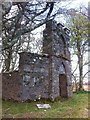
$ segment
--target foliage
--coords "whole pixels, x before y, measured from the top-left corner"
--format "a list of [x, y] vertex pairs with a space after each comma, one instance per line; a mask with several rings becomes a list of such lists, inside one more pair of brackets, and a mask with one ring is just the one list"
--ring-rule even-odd
[[[71, 31], [71, 47], [73, 48], [72, 51], [73, 49], [73, 54], [77, 56], [78, 60], [78, 67], [77, 67], [79, 70], [79, 90], [82, 89], [83, 89], [83, 80], [86, 75], [86, 73], [90, 72], [88, 70], [84, 75], [83, 70], [84, 65], [88, 65], [89, 60], [87, 63], [84, 63], [84, 56], [88, 50], [88, 27], [89, 23], [87, 17], [79, 13], [74, 13], [70, 18], [70, 22], [69, 26]], [[74, 75], [74, 73], [76, 69], [75, 69], [73, 73]]]
[[69, 22], [69, 24], [70, 22], [69, 27], [71, 31], [71, 38], [72, 36], [71, 40], [71, 44], [75, 46], [72, 47], [76, 46], [75, 47], [77, 50], [76, 44], [77, 46], [77, 41], [80, 41], [83, 46], [84, 44], [82, 41], [86, 42], [87, 41], [88, 33], [88, 25], [89, 25], [87, 17], [84, 16], [78, 13], [76, 13], [72, 16], [71, 17]]

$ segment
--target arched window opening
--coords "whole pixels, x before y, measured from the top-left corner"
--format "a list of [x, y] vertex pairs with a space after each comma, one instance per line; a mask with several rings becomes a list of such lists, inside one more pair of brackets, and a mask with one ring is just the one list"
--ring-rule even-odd
[[64, 62], [62, 62], [59, 68], [59, 73], [61, 74], [65, 74], [66, 73], [65, 69], [65, 65], [62, 63]]

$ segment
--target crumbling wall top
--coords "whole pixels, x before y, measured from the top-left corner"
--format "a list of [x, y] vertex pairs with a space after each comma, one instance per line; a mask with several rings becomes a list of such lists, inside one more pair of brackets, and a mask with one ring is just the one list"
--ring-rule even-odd
[[45, 30], [49, 29], [47, 30], [59, 30], [65, 34], [69, 35], [70, 31], [69, 29], [62, 24], [60, 23], [58, 23], [54, 20], [50, 20], [46, 23], [46, 28]]

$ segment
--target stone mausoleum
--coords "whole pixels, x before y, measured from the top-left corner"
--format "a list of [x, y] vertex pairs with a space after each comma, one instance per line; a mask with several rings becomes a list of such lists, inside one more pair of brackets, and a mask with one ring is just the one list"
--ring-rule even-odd
[[19, 101], [34, 100], [42, 98], [45, 98], [53, 100], [58, 97], [62, 97], [67, 98], [72, 96], [72, 88], [71, 69], [70, 57], [69, 46], [69, 30], [59, 23], [57, 25], [56, 21], [50, 20], [50, 21], [46, 23], [46, 27], [44, 31], [43, 32], [43, 48], [42, 46], [43, 51], [42, 54], [32, 53], [27, 52], [23, 52], [18, 55], [20, 56], [19, 63], [19, 70], [14, 72], [8, 73], [3, 73], [2, 78], [2, 86], [3, 84], [2, 91], [2, 95], [4, 99], [11, 99]]

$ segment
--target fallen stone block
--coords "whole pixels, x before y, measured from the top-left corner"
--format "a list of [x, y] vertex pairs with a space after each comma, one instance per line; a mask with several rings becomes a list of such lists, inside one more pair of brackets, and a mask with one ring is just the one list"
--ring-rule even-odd
[[52, 107], [48, 104], [37, 104], [35, 105], [39, 108], [44, 108], [47, 109]]

